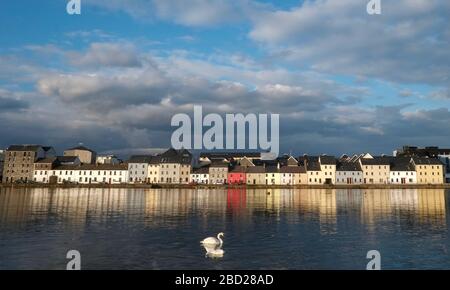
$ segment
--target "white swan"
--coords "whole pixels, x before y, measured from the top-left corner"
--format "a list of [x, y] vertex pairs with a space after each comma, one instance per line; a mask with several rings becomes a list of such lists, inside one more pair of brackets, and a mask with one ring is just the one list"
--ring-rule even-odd
[[213, 244], [202, 244], [202, 245], [206, 251], [205, 256], [205, 257], [216, 258], [222, 258], [225, 252], [221, 247], [222, 246], [211, 245]]
[[214, 249], [206, 252], [206, 256], [208, 257], [215, 258], [219, 258], [223, 257], [223, 256], [225, 252], [223, 249], [219, 248], [215, 249]]
[[221, 247], [222, 247], [223, 243], [223, 239], [222, 241], [221, 237], [224, 237], [224, 233], [222, 232], [220, 232], [217, 236], [217, 238], [213, 237], [208, 237], [201, 241], [200, 243], [204, 245], [215, 245]]

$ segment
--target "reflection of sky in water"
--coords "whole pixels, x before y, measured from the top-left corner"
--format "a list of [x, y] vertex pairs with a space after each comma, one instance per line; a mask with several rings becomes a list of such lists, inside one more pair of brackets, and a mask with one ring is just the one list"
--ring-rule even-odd
[[[64, 268], [65, 252], [70, 249], [78, 249], [82, 254], [82, 262], [85, 268], [128, 268], [145, 269], [162, 268], [179, 269], [188, 268], [247, 269], [274, 268], [365, 269], [365, 253], [372, 249], [380, 250], [384, 268], [450, 268], [449, 239], [446, 194], [442, 189], [347, 190], [303, 189], [272, 189], [268, 190], [250, 189], [210, 190], [162, 189], [0, 189], [0, 268]], [[219, 261], [206, 260], [198, 242], [205, 237], [215, 235], [221, 231], [225, 232], [225, 257]]]

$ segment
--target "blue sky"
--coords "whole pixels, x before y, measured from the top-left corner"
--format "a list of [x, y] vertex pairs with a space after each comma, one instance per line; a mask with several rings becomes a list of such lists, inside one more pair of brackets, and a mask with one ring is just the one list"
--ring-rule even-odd
[[81, 142], [99, 151], [130, 152], [152, 147], [168, 147], [170, 143], [170, 119], [173, 114], [192, 111], [192, 105], [202, 104], [205, 112], [232, 113], [279, 113], [281, 122], [281, 152], [334, 154], [364, 152], [389, 153], [397, 147], [407, 144], [450, 146], [450, 51], [449, 2], [444, 0], [418, 0], [382, 1], [382, 15], [371, 16], [366, 13], [367, 0], [317, 1], [136, 0], [124, 1], [81, 0], [82, 15], [67, 15], [65, 0], [23, 1], [2, 1], [0, 18], [0, 148], [13, 143], [40, 143], [54, 145], [60, 150]]

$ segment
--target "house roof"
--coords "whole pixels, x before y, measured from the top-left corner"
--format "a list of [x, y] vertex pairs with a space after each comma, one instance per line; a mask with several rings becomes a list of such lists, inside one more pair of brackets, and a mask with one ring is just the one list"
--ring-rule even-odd
[[298, 158], [302, 161], [299, 163], [305, 166], [307, 171], [321, 171], [321, 169], [318, 156], [303, 156]]
[[35, 163], [44, 164], [54, 163], [57, 159], [56, 157], [50, 157], [46, 158], [42, 158], [38, 159]]
[[192, 174], [209, 174], [209, 167], [207, 166], [202, 166], [204, 167], [195, 168], [193, 169]]
[[418, 157], [412, 157], [414, 164], [419, 165], [443, 165], [443, 164], [440, 160], [436, 158]]
[[128, 161], [128, 163], [149, 163], [151, 160], [153, 156], [149, 155], [132, 155]]
[[204, 152], [200, 153], [200, 158], [210, 158], [208, 159], [217, 158], [222, 158], [226, 159], [237, 158], [241, 158], [245, 157], [252, 158], [260, 158], [262, 153], [258, 152], [233, 152], [225, 151], [223, 152]]
[[265, 173], [265, 168], [262, 166], [252, 166], [247, 168], [247, 173], [251, 173], [255, 174], [260, 173]]
[[42, 147], [45, 152], [47, 152], [53, 149], [53, 147], [49, 146], [44, 146]]
[[43, 146], [39, 145], [10, 145], [7, 150], [8, 151], [37, 151], [41, 148], [43, 148]]
[[222, 160], [224, 159], [212, 159], [210, 165], [210, 167], [228, 167], [229, 165], [229, 163], [224, 161]]
[[155, 156], [149, 156], [149, 160], [148, 163], [151, 164], [159, 164], [160, 162], [161, 157], [157, 155]]
[[268, 173], [277, 173], [279, 172], [279, 168], [276, 166], [266, 166], [265, 168], [265, 172]]
[[306, 172], [303, 166], [284, 166], [280, 168], [280, 173], [306, 173]]
[[276, 158], [276, 161], [280, 163], [280, 167], [281, 166], [292, 165], [290, 166], [298, 165], [298, 161], [295, 157], [288, 155], [283, 155], [283, 156]]
[[76, 156], [57, 156], [57, 161], [61, 162], [62, 163], [70, 163], [74, 162], [79, 158]]
[[363, 165], [390, 165], [390, 164], [392, 157], [388, 157], [376, 156], [372, 158], [360, 158], [362, 166]]
[[338, 162], [336, 168], [337, 171], [362, 171], [362, 170], [359, 163], [355, 162], [349, 162], [345, 161], [343, 162]]
[[241, 166], [237, 165], [238, 166], [234, 166], [231, 170], [228, 171], [231, 173], [245, 173], [246, 171], [246, 167]]
[[57, 166], [52, 170], [100, 170], [98, 171], [105, 170], [128, 170], [128, 168], [127, 164], [119, 164], [115, 165], [111, 164], [82, 164], [80, 165], [63, 165]]
[[192, 158], [192, 154], [188, 151], [185, 149], [176, 150], [172, 148], [170, 148], [170, 149], [163, 153], [159, 155], [160, 159], [160, 163], [176, 163], [187, 164], [191, 164]]
[[333, 156], [321, 155], [320, 157], [319, 155], [320, 163], [320, 164], [327, 165], [336, 165], [336, 158]]
[[265, 160], [253, 159], [253, 164], [256, 166], [266, 166], [264, 167], [271, 166], [277, 166], [278, 164], [278, 160]]
[[79, 150], [93, 152], [94, 154], [94, 151], [84, 146], [80, 145], [81, 146], [77, 146], [69, 149], [66, 149], [66, 151], [75, 150]]

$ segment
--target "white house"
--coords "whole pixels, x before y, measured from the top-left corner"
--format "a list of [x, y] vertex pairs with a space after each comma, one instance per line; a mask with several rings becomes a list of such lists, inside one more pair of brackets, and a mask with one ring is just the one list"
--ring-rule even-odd
[[148, 183], [152, 183], [155, 184], [160, 182], [160, 171], [161, 167], [160, 160], [160, 156], [158, 155], [156, 156], [152, 156], [149, 162], [148, 166], [148, 170], [147, 179]]
[[335, 183], [339, 185], [350, 184], [362, 184], [363, 182], [363, 172], [360, 166], [359, 162], [349, 162], [345, 161], [343, 162], [338, 162], [336, 168], [336, 178]]
[[196, 168], [195, 167], [190, 175], [190, 181], [191, 183], [204, 184], [209, 184], [209, 167], [207, 166], [203, 166], [205, 167]]
[[99, 164], [110, 164], [114, 165], [119, 164], [122, 162], [114, 155], [98, 155], [96, 158], [96, 163]]
[[415, 169], [413, 164], [410, 163], [410, 158], [406, 157], [397, 157], [392, 159], [393, 160], [390, 166], [390, 178], [389, 180], [391, 184], [417, 184], [417, 173]]
[[149, 155], [133, 155], [135, 156], [131, 156], [128, 162], [128, 182], [131, 183], [144, 183], [148, 182], [148, 167], [151, 160], [153, 156]]
[[35, 168], [34, 175], [34, 181], [42, 183], [67, 183], [90, 184], [98, 184], [102, 183], [109, 184], [117, 184], [126, 183], [128, 180], [128, 166], [123, 164], [113, 165], [106, 164], [102, 165], [88, 164], [83, 164], [81, 165], [62, 165], [56, 166], [50, 170], [42, 168], [42, 169]]

